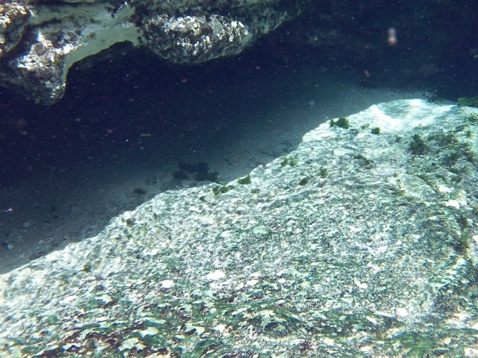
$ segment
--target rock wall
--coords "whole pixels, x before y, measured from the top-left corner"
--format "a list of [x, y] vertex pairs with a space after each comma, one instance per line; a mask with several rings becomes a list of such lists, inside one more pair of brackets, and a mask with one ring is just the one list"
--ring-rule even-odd
[[304, 5], [302, 1], [264, 1], [250, 0], [224, 1], [218, 0], [176, 1], [172, 2], [135, 0], [129, 1], [62, 0], [50, 1], [13, 1], [0, 5], [0, 84], [16, 89], [35, 102], [53, 104], [64, 95], [68, 70], [76, 62], [110, 48], [115, 44], [127, 42], [135, 46], [146, 46], [159, 57], [175, 63], [198, 63], [219, 57], [237, 54], [261, 36], [273, 30], [285, 21], [298, 15]]

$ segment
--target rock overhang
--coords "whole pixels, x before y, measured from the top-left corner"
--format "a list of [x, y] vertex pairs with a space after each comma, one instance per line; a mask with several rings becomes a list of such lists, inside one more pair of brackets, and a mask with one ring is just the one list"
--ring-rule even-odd
[[33, 101], [50, 105], [61, 99], [65, 91], [68, 70], [75, 63], [106, 50], [118, 43], [127, 42], [136, 47], [145, 47], [161, 59], [176, 63], [200, 63], [216, 58], [237, 55], [261, 36], [273, 30], [285, 21], [298, 15], [304, 5], [300, 0], [291, 2], [246, 0], [240, 1], [177, 1], [173, 2], [153, 1], [56, 1], [44, 2], [31, 0], [25, 2], [13, 1], [0, 5], [0, 84], [17, 90]]

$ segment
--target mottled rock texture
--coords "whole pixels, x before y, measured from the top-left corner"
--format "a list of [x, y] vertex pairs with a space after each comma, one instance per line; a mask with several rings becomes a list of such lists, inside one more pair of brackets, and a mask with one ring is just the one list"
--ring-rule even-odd
[[131, 43], [134, 47], [146, 46], [159, 57], [175, 63], [199, 63], [215, 58], [237, 54], [261, 36], [275, 29], [285, 21], [298, 15], [307, 2], [270, 0], [266, 1], [248, 0], [147, 1], [143, 0], [119, 1], [71, 0], [31, 1], [9, 1], [0, 6], [0, 83], [4, 86], [14, 88], [38, 103], [51, 104], [61, 99], [65, 90], [67, 73], [72, 64], [109, 48], [118, 43]]
[[438, 105], [422, 100], [402, 100], [375, 105], [354, 115], [324, 123], [306, 134], [297, 149], [253, 170], [248, 175], [223, 185], [215, 183], [191, 188], [163, 192], [142, 205], [111, 220], [102, 233], [47, 255], [0, 276], [0, 357], [380, 357], [477, 357], [478, 311], [478, 192], [477, 109], [447, 105]]

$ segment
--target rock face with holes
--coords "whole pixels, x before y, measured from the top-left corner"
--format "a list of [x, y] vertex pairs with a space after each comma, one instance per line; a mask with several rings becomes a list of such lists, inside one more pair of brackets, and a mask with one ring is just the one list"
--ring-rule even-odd
[[325, 123], [305, 135], [297, 149], [226, 185], [213, 184], [161, 193], [143, 205], [112, 220], [98, 236], [75, 243], [0, 276], [0, 355], [13, 357], [138, 356], [199, 356], [370, 357], [418, 356], [478, 357], [476, 342], [478, 323], [476, 274], [478, 269], [478, 147], [478, 110], [450, 105], [437, 105], [421, 100], [405, 100], [375, 105], [355, 115]]
[[144, 45], [160, 58], [176, 63], [199, 63], [215, 58], [237, 54], [261, 36], [273, 30], [285, 21], [298, 15], [307, 2], [296, 0], [287, 2], [276, 0], [259, 1], [255, 0], [191, 0], [165, 1], [160, 0], [100, 1], [95, 0], [7, 1], [0, 8], [0, 83], [4, 86], [14, 88], [36, 102], [50, 104], [60, 100], [65, 90], [67, 73], [72, 64], [107, 49], [118, 43], [127, 43], [135, 47]]

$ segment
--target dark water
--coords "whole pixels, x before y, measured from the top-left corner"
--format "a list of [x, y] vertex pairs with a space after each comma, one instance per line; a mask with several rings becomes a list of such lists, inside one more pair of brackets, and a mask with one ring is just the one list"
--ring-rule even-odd
[[[376, 34], [373, 29], [380, 23], [385, 33], [388, 27], [396, 27], [400, 41], [397, 45], [381, 51], [368, 52], [333, 44], [323, 47], [315, 43], [313, 38], [298, 43], [297, 28], [311, 26], [317, 18], [313, 14], [284, 26], [271, 37], [263, 39], [239, 56], [190, 66], [168, 64], [141, 50], [132, 52], [118, 46], [112, 57], [75, 65], [69, 73], [66, 94], [60, 102], [49, 107], [36, 105], [4, 89], [0, 89], [0, 189], [11, 190], [22, 184], [34, 186], [41, 181], [51, 178], [53, 188], [58, 177], [74, 178], [85, 169], [117, 167], [123, 171], [134, 170], [138, 167], [155, 168], [195, 159], [195, 154], [209, 145], [213, 151], [220, 138], [227, 136], [240, 138], [241, 124], [249, 126], [245, 118], [260, 117], [265, 108], [289, 108], [306, 106], [317, 84], [311, 79], [290, 80], [300, 73], [325, 73], [365, 88], [427, 92], [427, 96], [455, 100], [461, 96], [478, 96], [478, 36], [474, 28], [469, 26], [477, 15], [470, 6], [469, 12], [454, 8], [452, 14], [461, 14], [454, 22], [449, 19], [432, 17], [410, 5], [406, 7], [395, 1], [387, 6], [380, 2], [383, 16], [379, 18], [365, 11], [352, 19], [346, 33], [355, 34], [357, 42], [382, 41], [383, 32]], [[440, 59], [435, 56], [443, 30], [452, 23], [463, 30], [443, 44], [447, 50], [441, 52]], [[338, 13], [336, 8], [320, 8], [321, 13]], [[1, 240], [9, 241], [9, 230], [3, 230]], [[10, 203], [0, 203], [0, 209], [7, 212]], [[289, 143], [282, 150], [289, 150], [298, 143]], [[323, 22], [324, 32], [330, 24]], [[345, 99], [337, 98], [338, 106]], [[227, 178], [227, 172], [218, 174]], [[404, 22], [408, 15], [411, 23]], [[330, 82], [331, 87], [341, 86]]]
[[[300, 101], [303, 89], [292, 83], [281, 83], [281, 78], [302, 68], [323, 66], [335, 73], [349, 78], [364, 86], [387, 86], [399, 89], [418, 89], [431, 90], [438, 96], [454, 100], [461, 96], [472, 95], [476, 76], [471, 75], [476, 69], [461, 63], [449, 66], [457, 69], [452, 74], [421, 83], [403, 81], [395, 75], [362, 83], [362, 67], [351, 68], [311, 59], [314, 49], [306, 50], [302, 59], [278, 58], [266, 59], [262, 50], [256, 54], [253, 49], [241, 57], [195, 66], [175, 66], [164, 63], [140, 51], [123, 57], [116, 62], [104, 61], [89, 69], [74, 68], [69, 74], [66, 95], [59, 103], [49, 107], [33, 104], [4, 90], [0, 92], [1, 113], [0, 158], [2, 165], [0, 171], [0, 184], [5, 186], [47, 175], [54, 170], [75, 170], [87, 163], [96, 163], [105, 161], [120, 162], [130, 156], [142, 156], [160, 143], [183, 141], [184, 146], [193, 146], [197, 138], [221, 129], [239, 113], [257, 111], [267, 102], [280, 106], [285, 97], [289, 102]], [[269, 91], [257, 87], [256, 82], [263, 77], [275, 78], [275, 87]], [[222, 87], [228, 87], [228, 93], [223, 92]]]
[[[141, 51], [112, 60], [101, 61], [89, 69], [72, 68], [68, 78], [68, 89], [64, 98], [58, 103], [49, 107], [32, 104], [2, 89], [1, 96], [2, 110], [1, 157], [2, 164], [0, 181], [3, 186], [36, 179], [57, 170], [71, 171], [89, 163], [100, 164], [105, 161], [118, 162], [134, 159], [146, 161], [149, 153], [169, 142], [193, 149], [198, 138], [213, 134], [247, 112], [252, 113], [260, 110], [265, 102], [279, 106], [285, 97], [290, 104], [301, 100], [302, 90], [293, 83], [280, 83], [283, 74], [294, 72], [294, 66], [278, 61], [265, 61], [255, 57], [253, 50], [241, 57], [217, 61], [195, 66], [174, 66], [158, 60]], [[263, 83], [265, 77], [278, 79], [279, 83], [265, 91], [257, 83], [260, 79]], [[164, 158], [175, 154], [163, 151]]]

